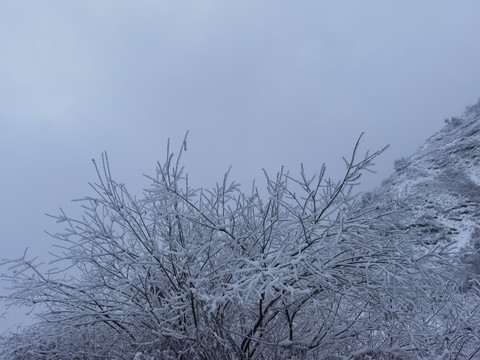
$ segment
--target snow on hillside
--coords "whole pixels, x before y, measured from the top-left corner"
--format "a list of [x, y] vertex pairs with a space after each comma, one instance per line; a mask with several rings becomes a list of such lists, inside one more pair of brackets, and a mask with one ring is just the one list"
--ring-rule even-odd
[[402, 203], [399, 219], [400, 226], [409, 231], [419, 231], [424, 235], [425, 243], [435, 243], [440, 240], [453, 245], [458, 249], [475, 247], [476, 234], [480, 232], [475, 230], [480, 228], [480, 102], [468, 108], [463, 115], [446, 120], [444, 128], [432, 136], [420, 147], [416, 153], [407, 158], [396, 160], [395, 165], [395, 173], [383, 182], [381, 187], [372, 192], [379, 203]]

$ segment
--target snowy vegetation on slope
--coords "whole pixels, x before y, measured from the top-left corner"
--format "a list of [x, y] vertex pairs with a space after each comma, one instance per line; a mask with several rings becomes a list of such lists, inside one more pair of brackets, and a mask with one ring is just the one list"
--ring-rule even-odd
[[[407, 159], [398, 160], [395, 164], [395, 173], [370, 195], [380, 204], [396, 201], [403, 204], [403, 209], [401, 222], [404, 228], [421, 228], [425, 242], [435, 242], [441, 238], [448, 242], [452, 242], [460, 251], [460, 256], [475, 269], [480, 268], [480, 263], [470, 264], [474, 259], [480, 259], [477, 231], [480, 225], [480, 101], [473, 106], [469, 106], [462, 116], [445, 120], [445, 125], [443, 129], [429, 138], [423, 146], [413, 155]], [[428, 223], [423, 220], [429, 218]]]

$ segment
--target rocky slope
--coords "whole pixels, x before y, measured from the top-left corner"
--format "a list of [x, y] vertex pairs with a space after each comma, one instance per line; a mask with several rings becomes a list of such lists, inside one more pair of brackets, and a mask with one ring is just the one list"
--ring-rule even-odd
[[468, 108], [463, 115], [445, 121], [445, 127], [430, 138], [412, 156], [394, 161], [395, 173], [384, 181], [381, 187], [365, 195], [366, 200], [383, 204], [388, 203], [398, 204], [399, 214], [397, 218], [398, 226], [406, 231], [411, 231], [421, 235], [423, 245], [450, 244], [460, 251], [463, 260], [475, 272], [480, 274], [480, 101]]

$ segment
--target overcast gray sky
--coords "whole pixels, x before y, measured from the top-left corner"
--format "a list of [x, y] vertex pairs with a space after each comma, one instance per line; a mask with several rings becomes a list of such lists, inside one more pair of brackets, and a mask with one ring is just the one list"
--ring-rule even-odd
[[[18, 257], [28, 245], [32, 254], [46, 255], [52, 242], [42, 230], [61, 231], [44, 213], [57, 213], [60, 207], [73, 211], [77, 207], [69, 200], [91, 194], [87, 182], [95, 179], [90, 159], [99, 158], [103, 149], [108, 151], [114, 175], [138, 192], [147, 183], [141, 173], [153, 174], [156, 160], [163, 159], [167, 137], [177, 149], [186, 131], [190, 130], [188, 150], [184, 157], [191, 183], [208, 187], [221, 180], [224, 171], [233, 164], [232, 177], [248, 186], [253, 178], [262, 178], [262, 167], [272, 172], [283, 165], [295, 172], [302, 161], [309, 170], [316, 171], [324, 161], [332, 177], [339, 177], [344, 166], [341, 157], [349, 154], [360, 132], [365, 132], [361, 151], [378, 149], [389, 143], [392, 147], [376, 162], [378, 174], [365, 177], [362, 190], [373, 188], [392, 172], [394, 159], [411, 154], [431, 135], [442, 127], [444, 118], [457, 115], [480, 97], [480, 4], [479, 0], [325, 1], [211, 0], [199, 1], [97, 0], [72, 1], [0, 0], [0, 229], [0, 258]], [[17, 322], [19, 318], [11, 316], [0, 321], [0, 331]]]

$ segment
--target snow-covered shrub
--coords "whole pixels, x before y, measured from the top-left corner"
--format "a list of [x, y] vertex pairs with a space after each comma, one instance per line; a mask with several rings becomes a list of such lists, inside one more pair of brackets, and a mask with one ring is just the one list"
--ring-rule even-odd
[[466, 107], [466, 114], [480, 114], [480, 99], [474, 104]]
[[428, 171], [421, 167], [415, 166], [408, 166], [407, 169], [407, 176], [411, 179], [417, 179], [417, 181], [421, 178], [428, 178], [430, 177], [430, 173]]
[[443, 173], [436, 178], [442, 183], [442, 187], [449, 192], [464, 197], [467, 201], [475, 203], [480, 203], [480, 186], [473, 181], [471, 179], [463, 170], [456, 169], [454, 166], [449, 166], [451, 167], [446, 168]]
[[394, 177], [392, 176], [387, 177], [386, 179], [382, 180], [381, 185], [383, 187], [387, 187], [392, 185], [394, 181]]
[[407, 168], [409, 164], [409, 162], [407, 159], [403, 158], [402, 158], [394, 161], [394, 168], [396, 172], [400, 172]]
[[477, 331], [478, 316], [475, 312], [475, 293], [462, 294], [456, 290], [457, 283], [448, 277], [456, 263], [447, 246], [418, 246], [419, 240], [397, 227], [390, 217], [392, 209], [358, 201], [353, 191], [363, 171], [368, 170], [379, 151], [358, 160], [356, 146], [342, 179], [336, 182], [325, 178], [325, 167], [312, 177], [302, 168], [297, 178], [282, 170], [274, 176], [266, 174], [266, 195], [257, 189], [245, 194], [236, 182], [228, 182], [228, 172], [221, 183], [210, 189], [191, 188], [180, 162], [182, 150], [176, 159], [170, 152], [164, 165], [160, 163], [141, 199], [131, 195], [124, 185], [113, 179], [105, 154], [100, 165], [95, 164], [98, 178], [93, 187], [96, 195], [83, 199], [84, 216], [74, 219], [63, 213], [54, 218], [66, 226], [65, 232], [54, 235], [60, 247], [58, 269], [64, 263], [64, 271], [41, 272], [35, 261], [26, 257], [3, 264], [12, 271], [5, 278], [11, 281], [12, 291], [3, 298], [12, 305], [44, 304], [44, 310], [38, 314], [39, 323], [0, 342], [0, 357], [8, 359], [132, 359], [136, 356], [157, 359], [302, 359], [343, 358], [368, 348], [371, 354], [409, 354], [413, 358], [436, 358], [446, 350], [461, 356], [471, 354], [479, 339]]
[[462, 124], [462, 119], [455, 117], [451, 117], [451, 119], [445, 119], [445, 125], [446, 123], [445, 129], [449, 131], [450, 131], [456, 128]]

